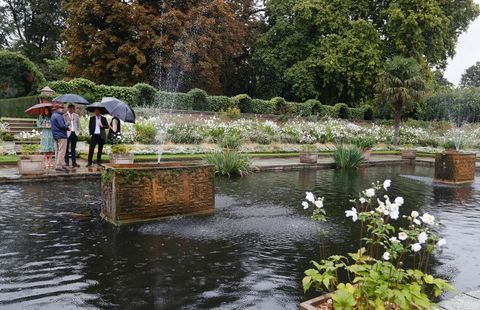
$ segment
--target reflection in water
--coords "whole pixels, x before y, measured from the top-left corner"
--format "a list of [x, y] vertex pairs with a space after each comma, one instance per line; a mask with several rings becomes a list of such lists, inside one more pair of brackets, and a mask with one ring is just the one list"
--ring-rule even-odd
[[[0, 259], [0, 308], [129, 308], [175, 309], [180, 308], [225, 308], [296, 309], [299, 302], [316, 294], [304, 295], [301, 288], [302, 271], [309, 267], [310, 259], [319, 259], [320, 230], [324, 231], [327, 254], [352, 251], [357, 246], [358, 232], [344, 216], [344, 210], [350, 206], [349, 199], [376, 180], [392, 179], [391, 196], [404, 196], [406, 201], [401, 213], [408, 214], [413, 210], [430, 213], [443, 221], [439, 232], [447, 238], [448, 245], [431, 265], [437, 275], [451, 279], [460, 290], [477, 287], [480, 274], [479, 249], [475, 247], [480, 223], [480, 190], [478, 185], [458, 187], [431, 184], [432, 169], [427, 167], [395, 166], [362, 169], [358, 171], [327, 170], [254, 174], [241, 179], [217, 179], [216, 213], [210, 216], [180, 217], [148, 224], [114, 228], [92, 216], [99, 205], [98, 182], [10, 185], [0, 185]], [[308, 212], [299, 207], [306, 191], [312, 191], [319, 196], [324, 196], [329, 220], [320, 226], [311, 222]]]

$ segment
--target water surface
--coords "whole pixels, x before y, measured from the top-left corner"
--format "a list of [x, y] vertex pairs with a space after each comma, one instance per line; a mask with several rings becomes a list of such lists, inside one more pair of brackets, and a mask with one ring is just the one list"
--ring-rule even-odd
[[231, 180], [220, 178], [216, 180], [216, 212], [213, 216], [182, 217], [146, 224], [115, 228], [99, 220], [95, 215], [99, 205], [99, 181], [86, 181], [0, 185], [0, 309], [91, 309], [106, 308], [139, 309], [215, 309], [297, 309], [300, 302], [316, 294], [304, 295], [300, 285], [303, 270], [309, 267], [309, 260], [319, 258], [319, 227], [310, 220], [309, 215], [300, 205], [306, 191], [312, 191], [319, 196], [324, 196], [329, 219], [322, 227], [326, 233], [325, 242], [329, 253], [346, 253], [356, 248], [356, 231], [344, 216], [344, 210], [350, 207], [349, 199], [376, 180], [392, 179], [391, 196], [402, 195], [406, 201], [401, 213], [409, 214], [411, 210], [431, 213], [443, 222], [438, 231], [447, 239], [448, 244], [432, 263], [434, 273], [450, 280], [460, 291], [480, 286], [480, 269], [478, 239], [480, 228], [480, 185], [455, 187], [431, 184], [433, 169], [426, 167], [395, 166], [391, 167], [374, 167], [352, 172], [328, 170], [254, 174], [244, 178]]

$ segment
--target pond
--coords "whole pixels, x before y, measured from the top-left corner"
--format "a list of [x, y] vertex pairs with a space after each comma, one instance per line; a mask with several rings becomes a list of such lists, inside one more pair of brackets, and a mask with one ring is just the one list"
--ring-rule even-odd
[[301, 285], [302, 271], [310, 266], [309, 260], [319, 258], [319, 230], [300, 205], [307, 190], [324, 197], [329, 219], [324, 225], [328, 253], [346, 253], [355, 249], [358, 238], [350, 220], [344, 217], [344, 210], [351, 207], [349, 199], [376, 180], [392, 179], [391, 196], [403, 196], [406, 202], [400, 214], [409, 214], [412, 209], [430, 213], [443, 222], [438, 231], [447, 239], [447, 245], [432, 263], [434, 273], [451, 281], [461, 291], [479, 286], [480, 268], [478, 235], [480, 230], [480, 185], [453, 187], [432, 184], [433, 168], [408, 166], [372, 167], [356, 171], [314, 170], [295, 172], [260, 173], [233, 180], [218, 178], [216, 182], [216, 212], [213, 216], [181, 217], [145, 224], [115, 228], [99, 220], [96, 215], [100, 202], [98, 181], [37, 183], [0, 186], [0, 308], [93, 309], [97, 308], [154, 309], [239, 309], [298, 309], [298, 303], [316, 294], [303, 295]]

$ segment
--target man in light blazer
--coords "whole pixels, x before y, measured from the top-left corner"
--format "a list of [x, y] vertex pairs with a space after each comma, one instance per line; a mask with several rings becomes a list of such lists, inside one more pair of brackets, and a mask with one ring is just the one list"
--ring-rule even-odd
[[76, 162], [76, 147], [79, 135], [80, 135], [80, 120], [79, 116], [75, 111], [75, 105], [71, 104], [68, 107], [67, 113], [63, 114], [66, 123], [69, 129], [67, 132], [67, 149], [65, 155], [65, 160], [66, 166], [69, 166], [69, 158], [71, 158], [72, 163], [72, 167], [80, 167]]

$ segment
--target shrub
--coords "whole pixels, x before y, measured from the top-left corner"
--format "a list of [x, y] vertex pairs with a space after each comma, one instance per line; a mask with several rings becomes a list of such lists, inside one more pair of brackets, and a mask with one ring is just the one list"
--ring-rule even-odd
[[205, 158], [206, 163], [214, 166], [216, 174], [231, 176], [237, 175], [242, 176], [248, 174], [251, 170], [251, 160], [249, 156], [235, 151], [227, 150], [225, 151], [212, 153], [207, 155]]
[[116, 144], [111, 146], [111, 153], [114, 154], [127, 154], [132, 152], [133, 151], [133, 147], [131, 145], [121, 144]]
[[358, 168], [363, 161], [363, 157], [362, 152], [357, 146], [346, 146], [342, 145], [337, 147], [334, 153], [334, 158], [337, 168], [344, 169], [349, 169]]
[[154, 87], [148, 84], [143, 83], [139, 83], [134, 86], [134, 87], [137, 91], [137, 96], [136, 105], [139, 106], [147, 106], [155, 104], [156, 99], [157, 91]]
[[269, 100], [256, 99], [252, 99], [252, 110], [248, 113], [263, 114], [274, 114], [275, 112], [275, 107], [274, 102], [273, 102]]
[[324, 117], [338, 118], [338, 113], [337, 109], [333, 106], [327, 105], [321, 105], [320, 110], [319, 116]]
[[134, 127], [136, 132], [137, 141], [144, 144], [153, 144], [156, 142], [157, 130], [153, 123], [147, 122], [139, 122], [135, 124], [134, 123]]
[[168, 140], [174, 143], [181, 144], [194, 144], [202, 142], [202, 137], [197, 130], [198, 130], [196, 125], [191, 123], [176, 123], [169, 127], [167, 131], [167, 135]]
[[360, 149], [362, 150], [366, 150], [370, 149], [374, 146], [375, 146], [377, 142], [375, 138], [370, 136], [356, 136], [352, 138], [352, 143]]
[[349, 113], [349, 109], [347, 104], [343, 103], [337, 103], [334, 107], [336, 111], [337, 116], [342, 119], [347, 119], [350, 117]]
[[220, 118], [224, 120], [237, 120], [241, 118], [241, 116], [240, 109], [235, 107], [230, 107], [225, 111], [221, 111], [220, 114]]
[[251, 113], [253, 107], [252, 106], [252, 100], [248, 95], [244, 94], [241, 94], [236, 96], [232, 98], [235, 102], [235, 105], [239, 108], [241, 113]]
[[204, 111], [211, 111], [216, 112], [225, 111], [231, 108], [237, 107], [235, 105], [235, 101], [232, 99], [228, 97], [224, 96], [210, 96], [208, 97], [207, 98], [207, 105]]
[[158, 91], [154, 103], [156, 107], [167, 109], [193, 110], [193, 100], [191, 95], [186, 93], [175, 93], [160, 91]]
[[202, 111], [207, 111], [207, 104], [208, 106], [207, 100], [208, 94], [203, 90], [196, 88], [189, 91], [188, 94], [191, 98], [192, 102], [192, 106], [193, 110]]
[[0, 99], [18, 97], [31, 95], [37, 91], [46, 81], [43, 75], [37, 66], [25, 56], [19, 53], [2, 50], [0, 53], [0, 72], [2, 73], [0, 76]]
[[225, 149], [237, 150], [242, 144], [242, 140], [240, 136], [236, 134], [227, 134], [221, 139], [219, 143], [220, 147], [224, 148]]
[[28, 115], [23, 112], [30, 107], [40, 102], [37, 96], [30, 96], [28, 97], [23, 97], [7, 99], [0, 99], [0, 117], [19, 117], [17, 118], [33, 117]]
[[348, 109], [348, 113], [349, 119], [356, 120], [364, 120], [364, 108], [360, 107], [361, 108], [350, 108]]
[[287, 113], [287, 104], [284, 98], [280, 97], [276, 97], [271, 99], [272, 104], [274, 107], [274, 114], [277, 114], [282, 115]]
[[374, 113], [373, 109], [371, 105], [365, 105], [362, 107], [364, 111], [364, 120], [373, 120], [374, 118]]
[[322, 109], [320, 101], [314, 99], [310, 99], [305, 102], [306, 103], [300, 104], [298, 111], [298, 115], [303, 117], [307, 117], [313, 115], [320, 115], [321, 113], [321, 109]]
[[24, 155], [31, 155], [40, 153], [40, 145], [36, 144], [23, 144], [20, 149], [21, 154]]

